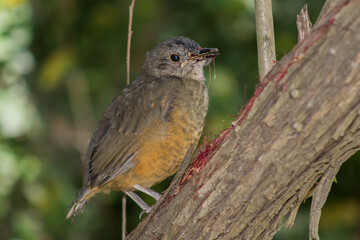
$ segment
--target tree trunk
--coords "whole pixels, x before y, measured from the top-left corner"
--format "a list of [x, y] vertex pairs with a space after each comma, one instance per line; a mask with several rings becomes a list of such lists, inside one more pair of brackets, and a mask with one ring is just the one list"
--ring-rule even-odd
[[223, 132], [211, 143], [203, 147], [202, 151], [184, 174], [186, 162], [164, 195], [155, 205], [152, 211], [127, 238], [131, 239], [271, 239], [281, 226], [282, 219], [289, 213], [287, 225], [292, 226], [299, 206], [314, 188], [311, 211], [311, 237], [317, 237], [317, 227], [321, 209], [326, 199], [335, 175], [342, 163], [360, 148], [360, 0], [350, 0], [341, 3], [318, 21], [311, 33], [277, 64], [257, 88], [253, 97], [236, 118], [228, 129]]

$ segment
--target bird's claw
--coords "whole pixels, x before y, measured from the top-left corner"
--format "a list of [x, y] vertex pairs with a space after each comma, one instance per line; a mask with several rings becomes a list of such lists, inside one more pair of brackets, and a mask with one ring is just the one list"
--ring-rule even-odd
[[139, 216], [139, 219], [141, 219], [143, 214], [146, 213], [148, 214], [152, 209], [152, 207], [149, 207], [149, 208], [142, 211]]

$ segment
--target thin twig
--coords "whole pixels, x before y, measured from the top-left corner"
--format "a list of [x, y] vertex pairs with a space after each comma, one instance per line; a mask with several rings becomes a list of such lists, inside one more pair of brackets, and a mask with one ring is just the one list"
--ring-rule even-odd
[[122, 240], [125, 240], [126, 236], [126, 194], [123, 194], [122, 201]]
[[130, 82], [130, 54], [131, 42], [132, 30], [132, 26], [133, 12], [135, 0], [132, 0], [131, 4], [129, 8], [129, 18], [128, 33], [127, 50], [127, 56], [126, 60], [127, 70], [127, 84], [131, 83]]
[[262, 81], [266, 74], [271, 70], [274, 65], [276, 60], [275, 49], [274, 32], [272, 11], [272, 7], [271, 0], [254, 0], [255, 4], [256, 31], [257, 37], [258, 58], [258, 62], [259, 72], [260, 81]]
[[[127, 71], [126, 80], [127, 86], [130, 82], [130, 51], [131, 45], [132, 29], [132, 25], [133, 13], [135, 1], [136, 0], [132, 0], [132, 1], [129, 7], [129, 20], [128, 31], [127, 50], [126, 65]], [[124, 194], [122, 198], [122, 240], [125, 240], [126, 236], [126, 195]]]

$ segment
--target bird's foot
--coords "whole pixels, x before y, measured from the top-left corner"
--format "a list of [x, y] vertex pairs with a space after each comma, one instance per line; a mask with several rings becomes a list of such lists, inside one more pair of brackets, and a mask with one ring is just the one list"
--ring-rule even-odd
[[152, 207], [147, 208], [149, 209], [145, 209], [140, 213], [139, 218], [140, 220], [142, 217], [142, 215], [146, 213], [147, 215], [152, 209]]

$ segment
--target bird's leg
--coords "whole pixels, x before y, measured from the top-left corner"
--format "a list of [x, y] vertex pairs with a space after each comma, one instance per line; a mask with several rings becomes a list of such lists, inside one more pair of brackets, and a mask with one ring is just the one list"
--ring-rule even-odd
[[[131, 191], [126, 191], [125, 193], [135, 202], [140, 206], [143, 210], [140, 214], [139, 218], [142, 219], [141, 218], [144, 213], [148, 213], [151, 211], [152, 207], [150, 207], [135, 193]], [[142, 192], [152, 197], [157, 201], [159, 200], [162, 195], [150, 189], [141, 187], [141, 186], [136, 184], [132, 187], [135, 188], [137, 190]]]
[[159, 200], [162, 195], [153, 190], [148, 188], [144, 188], [139, 185], [135, 184], [133, 187], [137, 190], [142, 192], [152, 197], [157, 201]]
[[149, 213], [151, 211], [151, 207], [150, 207], [135, 193], [131, 191], [125, 191], [126, 195], [128, 195], [141, 209], [142, 207], [143, 212], [140, 215], [140, 219], [141, 217], [141, 216], [144, 212]]

